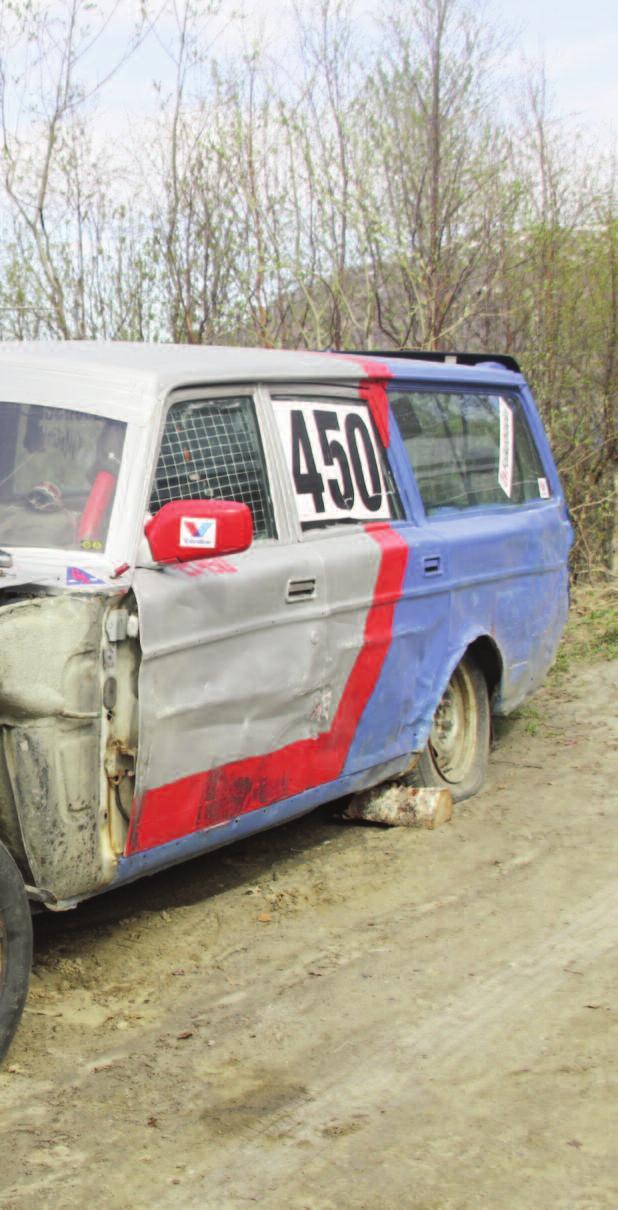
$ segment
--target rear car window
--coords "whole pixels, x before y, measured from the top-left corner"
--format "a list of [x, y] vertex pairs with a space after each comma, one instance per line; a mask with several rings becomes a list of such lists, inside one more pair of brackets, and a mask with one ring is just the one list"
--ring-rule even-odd
[[252, 396], [236, 396], [181, 402], [170, 407], [166, 420], [150, 501], [150, 511], [154, 514], [168, 501], [196, 499], [220, 499], [245, 503], [252, 511], [255, 538], [274, 537], [276, 532], [263, 451]]
[[459, 510], [490, 505], [516, 506], [531, 500], [549, 497], [549, 489], [544, 470], [532, 438], [521, 403], [515, 395], [487, 392], [438, 392], [408, 390], [392, 392], [391, 404], [427, 513], [439, 510]]

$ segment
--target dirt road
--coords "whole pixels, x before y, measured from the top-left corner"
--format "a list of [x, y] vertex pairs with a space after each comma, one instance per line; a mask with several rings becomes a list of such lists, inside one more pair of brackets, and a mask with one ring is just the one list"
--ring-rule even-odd
[[170, 1207], [235, 1210], [258, 1204], [270, 1210], [461, 1210], [476, 1207], [540, 1210], [616, 1210], [618, 1203], [618, 662], [598, 659], [572, 667], [539, 693], [522, 718], [501, 725], [487, 788], [435, 833], [334, 824], [325, 812], [94, 902], [70, 917], [37, 920], [35, 972], [25, 1020], [0, 1079], [0, 1205], [3, 1210]]

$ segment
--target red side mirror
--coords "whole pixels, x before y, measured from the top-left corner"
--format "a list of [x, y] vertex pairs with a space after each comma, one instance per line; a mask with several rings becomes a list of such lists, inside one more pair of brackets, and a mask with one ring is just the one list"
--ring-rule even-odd
[[146, 523], [145, 530], [154, 562], [161, 563], [182, 562], [237, 553], [249, 548], [253, 535], [252, 515], [248, 506], [243, 503], [201, 499], [168, 502]]

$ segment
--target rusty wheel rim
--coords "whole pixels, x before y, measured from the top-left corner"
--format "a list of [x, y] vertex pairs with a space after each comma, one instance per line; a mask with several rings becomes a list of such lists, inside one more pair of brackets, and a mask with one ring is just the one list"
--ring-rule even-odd
[[464, 669], [458, 667], [453, 675], [437, 709], [429, 740], [429, 746], [434, 765], [442, 778], [453, 785], [464, 780], [473, 761], [476, 749], [477, 717], [478, 708], [473, 688]]

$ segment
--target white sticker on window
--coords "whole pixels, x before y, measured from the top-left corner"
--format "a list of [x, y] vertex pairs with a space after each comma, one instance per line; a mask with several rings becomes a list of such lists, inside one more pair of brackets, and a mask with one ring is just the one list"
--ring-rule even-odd
[[180, 523], [180, 548], [194, 548], [215, 549], [216, 543], [217, 523], [215, 519], [182, 516]]
[[500, 398], [499, 402], [500, 412], [500, 441], [498, 479], [499, 485], [509, 499], [512, 494], [514, 450], [514, 423], [513, 410], [504, 399]]
[[550, 495], [549, 487], [546, 478], [538, 478], [538, 484], [539, 496], [543, 499], [548, 499]]
[[366, 406], [356, 405], [277, 400], [273, 405], [297, 499], [299, 519], [303, 522], [351, 519], [360, 520], [378, 520], [390, 517], [390, 507], [376, 438]]

